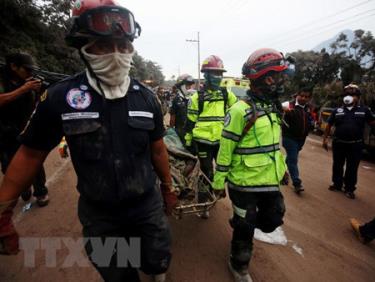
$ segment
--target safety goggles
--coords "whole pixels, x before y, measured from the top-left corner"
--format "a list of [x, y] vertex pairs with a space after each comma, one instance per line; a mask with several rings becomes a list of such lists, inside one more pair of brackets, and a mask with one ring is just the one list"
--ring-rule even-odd
[[135, 22], [133, 14], [128, 10], [121, 7], [103, 6], [93, 9], [91, 9], [85, 12], [77, 18], [77, 23], [80, 31], [88, 32], [96, 36], [110, 36], [119, 37], [126, 36], [133, 39], [139, 35], [140, 31], [140, 26]]
[[287, 68], [287, 64], [286, 60], [282, 59], [280, 60], [276, 60], [268, 61], [263, 63], [259, 63], [252, 66], [250, 70], [250, 74], [254, 74], [259, 72], [265, 69], [269, 69], [277, 71], [281, 71], [286, 69]]

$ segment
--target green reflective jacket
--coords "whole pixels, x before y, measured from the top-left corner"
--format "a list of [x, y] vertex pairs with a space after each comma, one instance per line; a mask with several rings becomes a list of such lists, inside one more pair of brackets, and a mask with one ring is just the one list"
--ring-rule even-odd
[[[213, 91], [208, 89], [204, 94], [203, 111], [199, 115], [199, 93], [197, 92], [193, 94], [189, 101], [187, 119], [188, 117], [188, 123], [193, 124], [193, 128], [185, 134], [186, 145], [190, 146], [193, 138], [197, 142], [213, 145], [219, 143], [221, 136], [225, 114], [224, 105], [224, 97], [221, 90]], [[227, 108], [231, 107], [237, 100], [236, 96], [232, 92], [228, 91]]]
[[220, 149], [218, 154], [217, 163], [213, 186], [214, 189], [224, 189], [224, 182], [228, 181], [228, 188], [241, 191], [252, 192], [278, 191], [280, 182], [283, 177], [286, 170], [285, 158], [280, 151], [279, 143], [280, 141], [280, 118], [272, 110], [272, 105], [261, 106], [260, 104], [256, 104], [257, 119], [254, 124], [247, 133], [243, 136], [243, 132], [247, 122], [254, 112], [251, 106], [242, 100], [233, 105], [229, 110], [225, 118], [224, 126], [220, 143]]

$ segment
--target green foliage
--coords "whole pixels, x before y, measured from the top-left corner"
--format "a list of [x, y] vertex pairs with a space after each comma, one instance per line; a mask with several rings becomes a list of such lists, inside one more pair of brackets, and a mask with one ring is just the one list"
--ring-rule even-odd
[[359, 84], [364, 94], [363, 99], [367, 105], [375, 104], [374, 79], [375, 81], [375, 40], [371, 32], [366, 32], [362, 30], [356, 30], [353, 42], [349, 44], [346, 34], [340, 34], [335, 42], [331, 44], [332, 51], [330, 54], [323, 48], [320, 53], [311, 51], [299, 51], [288, 54], [296, 58], [296, 74], [291, 83], [288, 87], [289, 93], [294, 93], [302, 86], [310, 85], [315, 87], [313, 93], [313, 99], [317, 107], [338, 104], [343, 87], [352, 82]]
[[[64, 38], [70, 26], [70, 18], [69, 18], [72, 0], [0, 0], [0, 24], [1, 28], [0, 37], [0, 60], [8, 53], [21, 51], [29, 53], [34, 57], [41, 68], [48, 71], [69, 74], [73, 74], [82, 70], [84, 66], [78, 54], [74, 49], [67, 47]], [[134, 67], [132, 72], [139, 80], [152, 79], [158, 84], [162, 83], [164, 79], [160, 66], [153, 62], [145, 60], [137, 54], [134, 58]]]

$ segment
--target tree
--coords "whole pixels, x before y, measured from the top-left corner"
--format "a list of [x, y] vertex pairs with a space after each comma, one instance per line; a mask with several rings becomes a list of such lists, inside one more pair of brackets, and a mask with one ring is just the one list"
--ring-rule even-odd
[[[82, 70], [84, 66], [79, 57], [78, 53], [73, 48], [69, 48], [65, 42], [65, 35], [69, 29], [71, 23], [70, 14], [72, 0], [0, 0], [0, 25], [1, 29], [0, 38], [0, 57], [4, 57], [7, 53], [20, 51], [26, 52], [35, 57], [41, 68], [50, 71], [68, 74], [72, 74]], [[151, 61], [146, 61], [140, 56], [137, 53], [134, 57], [134, 68], [132, 72], [138, 79], [143, 80], [148, 79], [151, 77], [158, 83], [162, 82], [164, 78], [161, 72], [161, 68], [155, 63]]]

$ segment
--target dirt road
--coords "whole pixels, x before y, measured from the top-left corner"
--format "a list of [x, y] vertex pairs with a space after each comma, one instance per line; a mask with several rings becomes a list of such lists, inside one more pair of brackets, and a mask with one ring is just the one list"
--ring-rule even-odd
[[[357, 200], [350, 200], [341, 193], [328, 191], [327, 188], [330, 183], [332, 159], [330, 154], [321, 149], [319, 137], [312, 136], [308, 140], [300, 156], [301, 175], [304, 182], [305, 192], [300, 196], [296, 195], [289, 186], [283, 188], [287, 210], [284, 223], [282, 228], [288, 241], [286, 245], [272, 245], [256, 240], [250, 272], [254, 281], [365, 281], [375, 281], [375, 242], [365, 247], [354, 237], [348, 223], [348, 218], [354, 216], [364, 221], [372, 219], [375, 215], [375, 164], [363, 161], [360, 166]], [[232, 281], [227, 266], [231, 230], [228, 223], [231, 212], [230, 202], [226, 199], [216, 205], [208, 220], [203, 220], [194, 216], [186, 217], [181, 220], [170, 219], [174, 241], [172, 261], [168, 281]], [[51, 201], [50, 205], [44, 208], [33, 207], [27, 212], [20, 211], [24, 204], [20, 201], [15, 212], [16, 225], [21, 236], [36, 237], [69, 237], [78, 238], [81, 234], [81, 227], [76, 214], [77, 194], [75, 187], [76, 179], [70, 162], [60, 160], [54, 151], [49, 157], [46, 164]], [[102, 281], [92, 266], [62, 268], [61, 265], [67, 255], [67, 248], [58, 251], [57, 267], [47, 267], [43, 251], [37, 251], [35, 267], [25, 267], [23, 253], [9, 257], [0, 257], [0, 281]], [[145, 282], [149, 280], [143, 276]]]

